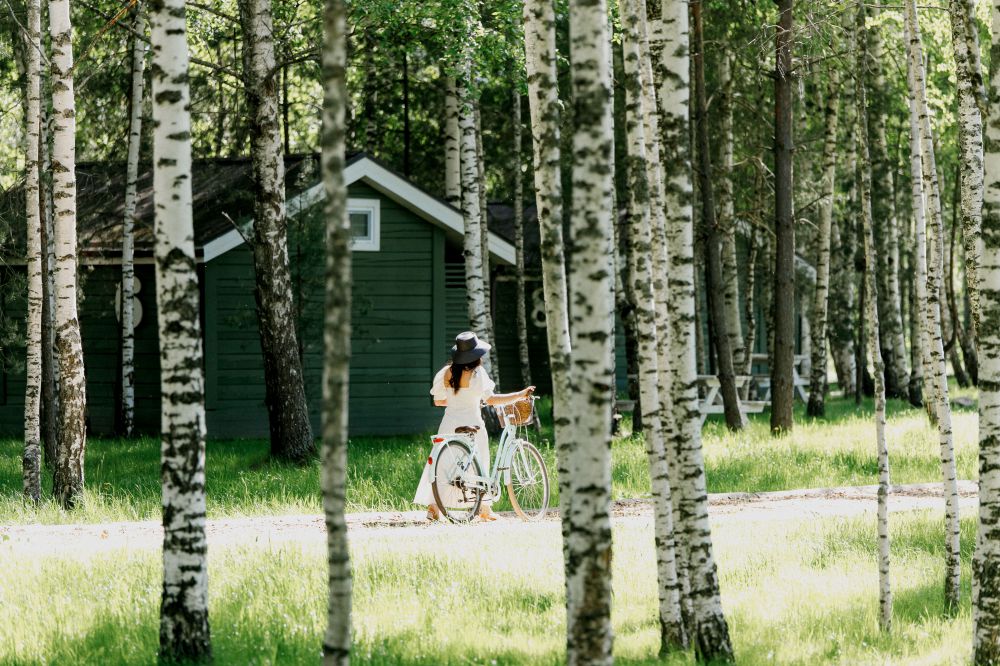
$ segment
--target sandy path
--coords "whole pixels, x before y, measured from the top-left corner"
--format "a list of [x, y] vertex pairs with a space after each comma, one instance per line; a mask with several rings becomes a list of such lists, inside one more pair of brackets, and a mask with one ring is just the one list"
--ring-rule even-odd
[[[102, 524], [0, 526], [0, 555], [71, 555], [82, 557], [123, 549], [135, 551], [160, 549], [163, 531], [157, 521]], [[876, 486], [860, 486], [761, 493], [716, 494], [710, 496], [710, 515], [716, 525], [731, 520], [760, 521], [857, 516], [874, 513], [876, 506]], [[209, 547], [249, 545], [278, 545], [285, 544], [320, 545], [326, 540], [323, 519], [317, 515], [291, 515], [208, 520]], [[398, 538], [414, 532], [428, 537], [439, 532], [466, 529], [494, 529], [506, 531], [513, 527], [553, 529], [559, 516], [554, 511], [538, 526], [522, 523], [512, 514], [494, 523], [473, 525], [427, 524], [421, 511], [348, 514], [348, 522], [352, 540], [364, 540], [390, 536]], [[940, 484], [915, 484], [894, 487], [890, 502], [890, 511], [943, 510]], [[652, 508], [648, 500], [622, 500], [614, 504], [614, 522], [643, 522], [650, 520]], [[967, 511], [976, 509], [977, 484], [971, 481], [960, 481], [961, 509]]]

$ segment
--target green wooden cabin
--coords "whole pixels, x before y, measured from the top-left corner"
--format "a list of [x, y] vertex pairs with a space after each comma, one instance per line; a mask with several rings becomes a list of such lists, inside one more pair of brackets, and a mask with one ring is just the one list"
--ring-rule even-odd
[[[464, 267], [461, 249], [462, 213], [371, 158], [359, 154], [350, 160], [346, 169], [352, 229], [355, 233], [350, 421], [352, 434], [409, 434], [433, 430], [441, 416], [428, 397], [430, 379], [446, 360], [453, 335], [466, 329]], [[252, 208], [248, 160], [197, 160], [194, 166], [195, 228], [202, 296], [208, 436], [218, 438], [263, 437], [267, 435], [262, 362], [255, 315], [252, 255], [243, 237]], [[82, 163], [78, 169], [81, 296], [80, 313], [87, 381], [89, 432], [109, 435], [116, 430], [120, 385], [120, 337], [116, 301], [120, 278], [120, 243], [124, 168]], [[318, 429], [322, 364], [323, 260], [322, 191], [315, 157], [290, 157], [286, 162], [289, 218], [289, 250], [307, 395], [314, 424]], [[153, 262], [151, 171], [141, 175], [136, 230], [137, 303], [143, 312], [136, 328], [136, 427], [141, 434], [159, 431], [159, 374]], [[20, 436], [23, 426], [24, 366], [6, 362], [0, 376], [0, 434]], [[495, 275], [514, 262], [514, 246], [491, 231], [488, 243]], [[499, 322], [513, 319], [514, 308], [501, 304], [495, 313]], [[23, 296], [20, 304], [8, 297], [7, 310], [23, 312]], [[503, 282], [496, 282], [499, 300], [510, 297]], [[3, 279], [17, 283], [16, 266]], [[0, 210], [17, 211], [18, 205], [7, 201]], [[500, 384], [514, 389], [518, 376]], [[532, 357], [544, 358], [544, 347]]]

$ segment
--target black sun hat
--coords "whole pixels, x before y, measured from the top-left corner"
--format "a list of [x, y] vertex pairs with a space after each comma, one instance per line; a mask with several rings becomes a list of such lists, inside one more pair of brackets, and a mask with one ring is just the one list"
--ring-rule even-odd
[[455, 344], [451, 349], [453, 363], [466, 364], [482, 357], [491, 349], [491, 345], [479, 339], [475, 333], [470, 331], [466, 331], [457, 335], [455, 339]]

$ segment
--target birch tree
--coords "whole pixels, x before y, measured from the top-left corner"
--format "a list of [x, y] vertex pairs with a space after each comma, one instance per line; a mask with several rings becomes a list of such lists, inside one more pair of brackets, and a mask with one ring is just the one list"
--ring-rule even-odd
[[445, 100], [444, 105], [445, 113], [444, 140], [445, 162], [445, 200], [455, 208], [462, 208], [461, 162], [461, 131], [459, 125], [459, 109], [457, 83], [453, 76], [444, 76]]
[[721, 247], [722, 295], [726, 319], [726, 329], [734, 366], [738, 372], [745, 366], [747, 350], [742, 330], [740, 310], [739, 268], [737, 258], [737, 235], [733, 188], [734, 161], [733, 98], [733, 56], [728, 50], [724, 50], [719, 68], [720, 88], [718, 95], [721, 147], [721, 158], [717, 174], [718, 224]]
[[243, 37], [243, 58], [247, 81], [244, 90], [246, 94], [250, 129], [250, 149], [254, 187], [254, 217], [252, 239], [254, 261], [256, 310], [264, 368], [265, 392], [272, 457], [302, 464], [310, 458], [315, 450], [305, 393], [302, 364], [300, 358], [287, 241], [287, 216], [285, 194], [285, 169], [280, 128], [279, 100], [275, 59], [271, 0], [238, 0]]
[[513, 98], [514, 172], [514, 212], [516, 271], [516, 321], [518, 336], [518, 349], [522, 383], [526, 386], [532, 385], [528, 338], [528, 328], [526, 308], [525, 263], [524, 252], [523, 176], [522, 171], [522, 137], [521, 92], [519, 87], [515, 87]]
[[888, 501], [890, 489], [889, 455], [885, 432], [886, 412], [885, 370], [881, 352], [876, 277], [874, 269], [875, 253], [871, 199], [872, 194], [871, 161], [869, 150], [867, 100], [863, 73], [867, 60], [867, 47], [864, 4], [859, 4], [855, 29], [857, 58], [856, 97], [857, 138], [860, 179], [859, 195], [861, 207], [863, 244], [867, 269], [864, 276], [866, 294], [861, 298], [865, 304], [867, 323], [867, 345], [874, 370], [876, 444], [878, 465], [877, 518], [879, 565], [879, 627], [889, 633], [892, 623], [892, 596], [890, 574], [890, 549], [888, 517]]
[[[568, 288], [564, 249], [560, 137], [562, 106], [558, 93], [557, 60], [554, 7], [551, 0], [525, 0], [523, 8], [526, 68], [533, 151], [533, 166], [536, 205], [540, 234], [540, 246], [548, 354], [553, 386], [553, 425], [558, 467], [558, 479], [565, 565], [568, 569], [570, 561], [569, 538], [571, 523], [568, 517], [572, 513], [573, 493], [571, 486], [573, 446], [576, 437], [570, 412], [570, 353], [572, 344], [569, 327]], [[569, 594], [569, 583], [567, 579], [567, 599]]]
[[[655, 120], [655, 103], [647, 33], [646, 4], [644, 0], [625, 0], [621, 5], [626, 102], [625, 117], [628, 150], [627, 169], [629, 185], [628, 271], [639, 332], [638, 349], [645, 443], [649, 463], [654, 507], [654, 527], [658, 576], [660, 643], [660, 654], [685, 646], [686, 638], [680, 605], [680, 591], [677, 578], [674, 541], [673, 511], [664, 439], [665, 423], [671, 416], [663, 409], [670, 404], [661, 397], [661, 382], [669, 370], [660, 364], [666, 361], [665, 347], [659, 339], [667, 332], [662, 328], [667, 322], [662, 278], [665, 243], [653, 237], [664, 233], [659, 146], [659, 137], [650, 134], [659, 130]], [[669, 391], [669, 383], [662, 390]]]
[[26, 334], [26, 385], [25, 392], [23, 472], [23, 494], [29, 501], [38, 502], [41, 495], [40, 479], [41, 457], [41, 428], [40, 419], [42, 372], [42, 264], [43, 258], [39, 174], [40, 121], [41, 115], [41, 19], [41, 0], [27, 0], [26, 32], [23, 36], [26, 71], [25, 146], [25, 184], [28, 292]]
[[982, 92], [982, 74], [980, 69], [978, 32], [975, 28], [974, 7], [968, 0], [949, 0], [949, 11], [956, 67], [958, 110], [959, 163], [960, 175], [959, 181], [961, 194], [960, 205], [965, 251], [966, 285], [972, 312], [974, 334], [978, 328], [980, 313], [978, 275], [983, 199], [983, 149], [982, 116], [980, 107]]
[[613, 149], [612, 100], [607, 6], [603, 0], [571, 0], [569, 6], [569, 49], [575, 130], [572, 140], [574, 179], [570, 233], [574, 250], [569, 270], [571, 317], [570, 400], [566, 406], [574, 434], [569, 467], [573, 499], [564, 520], [568, 522], [566, 581], [567, 589], [567, 663], [572, 664], [612, 664], [610, 483], [611, 479], [610, 441], [611, 395], [607, 388], [614, 383], [613, 370], [613, 175], [607, 168], [607, 157]]
[[126, 438], [133, 434], [135, 405], [134, 376], [134, 284], [135, 280], [134, 261], [134, 225], [139, 155], [141, 141], [145, 51], [143, 38], [145, 31], [144, 5], [141, 1], [136, 3], [133, 29], [130, 116], [123, 223], [122, 252], [121, 314], [122, 337], [122, 362], [121, 366], [122, 396], [121, 412], [122, 420], [122, 431]]
[[77, 311], [77, 257], [75, 151], [76, 127], [73, 76], [72, 31], [69, 0], [49, 0], [53, 122], [52, 175], [53, 183], [53, 216], [55, 255], [55, 319], [59, 382], [60, 414], [58, 456], [53, 479], [53, 495], [65, 508], [73, 507], [84, 490], [84, 472], [86, 393], [81, 335]]
[[983, 218], [982, 250], [979, 267], [981, 320], [979, 329], [980, 373], [979, 404], [979, 488], [978, 541], [973, 564], [973, 579], [976, 590], [973, 596], [973, 642], [975, 663], [981, 666], [1000, 663], [1000, 235], [996, 231], [1000, 226], [1000, 0], [990, 2], [992, 35], [988, 106], [984, 150], [985, 180]]
[[[915, 0], [906, 0], [906, 21], [908, 41], [908, 66], [911, 71], [912, 94], [915, 98], [919, 121], [921, 158], [921, 182], [924, 188], [927, 211], [932, 224], [933, 238], [927, 270], [927, 281], [925, 295], [918, 293], [918, 298], [925, 314], [925, 340], [930, 360], [928, 380], [934, 382], [935, 411], [940, 441], [940, 456], [946, 506], [946, 548], [945, 605], [950, 609], [957, 608], [960, 591], [960, 532], [956, 466], [952, 430], [946, 360], [941, 332], [942, 280], [944, 269], [944, 230], [941, 212], [941, 205], [925, 81], [920, 30]], [[923, 221], [921, 215], [917, 220], [919, 225]], [[918, 241], [918, 253], [922, 250]]]
[[192, 216], [190, 96], [188, 82], [188, 56], [184, 0], [161, 0], [154, 4], [151, 14], [154, 191], [155, 195], [155, 250], [161, 377], [162, 419], [161, 475], [163, 503], [163, 586], [160, 619], [160, 655], [163, 660], [201, 662], [211, 660], [207, 589], [207, 544], [205, 532], [205, 421], [199, 300]]
[[350, 226], [347, 211], [347, 188], [344, 180], [347, 94], [346, 79], [346, 6], [342, 0], [327, 0], [324, 11], [324, 37], [322, 59], [324, 91], [322, 145], [323, 179], [326, 196], [326, 300], [324, 334], [323, 441], [321, 449], [323, 502], [327, 531], [328, 579], [328, 619], [323, 644], [323, 663], [328, 666], [339, 666], [349, 664], [351, 640], [352, 577], [345, 518], [347, 469], [349, 372], [351, 332], [351, 271]]
[[825, 412], [825, 401], [827, 365], [827, 322], [830, 276], [831, 233], [835, 188], [837, 139], [838, 135], [839, 73], [834, 69], [829, 72], [830, 79], [826, 96], [824, 146], [823, 151], [823, 175], [819, 216], [816, 270], [816, 282], [812, 312], [812, 350], [810, 388], [807, 411], [810, 416], [823, 416]]
[[732, 659], [733, 653], [727, 624], [722, 609], [710, 530], [698, 401], [695, 338], [695, 292], [692, 189], [688, 103], [690, 93], [688, 19], [688, 4], [683, 0], [668, 0], [663, 3], [663, 30], [661, 120], [663, 131], [664, 165], [670, 246], [670, 286], [673, 311], [671, 341], [675, 362], [673, 392], [675, 428], [671, 454], [673, 458], [672, 482], [677, 510], [678, 543], [683, 554], [689, 588], [685, 591], [691, 614], [691, 642], [700, 658], [706, 661]]

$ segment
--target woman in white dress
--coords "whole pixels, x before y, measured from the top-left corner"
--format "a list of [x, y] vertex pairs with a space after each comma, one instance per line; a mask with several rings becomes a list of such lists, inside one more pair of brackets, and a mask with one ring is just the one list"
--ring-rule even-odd
[[[430, 391], [436, 406], [445, 407], [445, 412], [437, 433], [453, 433], [461, 426], [480, 426], [474, 437], [479, 458], [484, 466], [484, 473], [489, 474], [490, 458], [488, 436], [481, 414], [481, 404], [500, 405], [511, 403], [529, 396], [534, 390], [533, 385], [515, 393], [505, 394], [494, 394], [495, 385], [481, 366], [481, 359], [492, 346], [480, 340], [474, 332], [463, 332], [458, 335], [452, 348], [452, 360], [436, 374]], [[428, 506], [427, 516], [429, 520], [437, 520], [441, 515], [434, 501], [431, 485], [431, 465], [424, 465], [424, 470], [414, 498], [414, 503]], [[491, 521], [497, 519], [488, 502], [484, 501], [479, 515], [482, 520]]]

